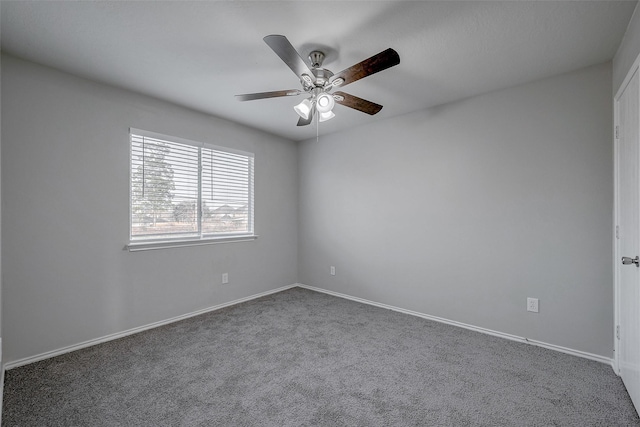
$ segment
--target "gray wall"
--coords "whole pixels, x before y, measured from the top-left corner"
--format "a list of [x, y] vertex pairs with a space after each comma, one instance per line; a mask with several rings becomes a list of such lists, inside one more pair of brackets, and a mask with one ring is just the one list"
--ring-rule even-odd
[[[299, 144], [299, 278], [301, 283], [602, 356], [611, 357], [613, 348], [612, 219], [613, 189], [611, 67], [609, 63], [399, 117]], [[526, 297], [540, 298], [540, 314], [526, 312]], [[336, 266], [336, 276], [329, 275], [329, 265]]]
[[[164, 102], [81, 79], [8, 56], [2, 56], [2, 183], [3, 340], [6, 363], [290, 284], [296, 281], [449, 319], [611, 357], [613, 320], [611, 253], [612, 190], [611, 105], [611, 63], [396, 118], [296, 145], [291, 142]], [[253, 242], [130, 253], [122, 250], [128, 236], [128, 130], [129, 126], [256, 152], [256, 229], [261, 238]], [[539, 315], [525, 312], [526, 296], [541, 298]], [[230, 285], [218, 284], [221, 272], [230, 272]], [[329, 276], [329, 265], [337, 266], [337, 276]]]
[[[157, 100], [81, 79], [8, 56], [2, 56], [2, 178], [3, 334], [5, 363], [28, 357], [294, 283], [297, 279], [297, 240], [295, 223], [297, 219], [296, 147], [294, 143], [226, 121]], [[128, 209], [129, 126], [253, 152], [255, 156], [256, 231], [260, 236], [257, 241], [132, 253], [122, 250], [128, 239], [129, 226]], [[229, 272], [230, 284], [220, 285], [220, 274]]]
[[626, 31], [622, 42], [613, 60], [613, 91], [615, 96], [627, 73], [640, 53], [640, 14], [638, 11], [637, 5]]

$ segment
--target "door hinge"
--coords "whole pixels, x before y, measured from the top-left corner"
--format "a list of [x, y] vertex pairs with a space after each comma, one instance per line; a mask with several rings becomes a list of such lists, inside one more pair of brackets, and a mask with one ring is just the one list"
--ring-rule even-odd
[[620, 339], [620, 325], [617, 325], [616, 328], [616, 337], [619, 341]]
[[616, 225], [615, 230], [615, 237], [616, 239], [620, 239], [619, 227], [620, 226]]
[[619, 139], [619, 127], [617, 124], [615, 127], [615, 139]]

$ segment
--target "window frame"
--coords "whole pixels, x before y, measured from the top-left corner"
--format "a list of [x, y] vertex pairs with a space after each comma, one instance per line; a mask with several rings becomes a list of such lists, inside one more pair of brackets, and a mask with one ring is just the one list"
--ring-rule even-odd
[[[161, 249], [247, 241], [254, 241], [258, 236], [255, 232], [255, 154], [240, 150], [163, 134], [135, 128], [129, 128], [129, 177], [128, 181], [129, 193], [129, 243], [123, 248], [132, 252], [135, 251]], [[141, 236], [137, 237], [133, 236], [133, 155], [133, 135], [161, 140], [173, 143], [186, 145], [198, 148], [198, 154], [197, 229], [197, 235], [190, 236], [166, 237]], [[250, 158], [250, 173], [248, 185], [249, 198], [248, 203], [248, 232], [230, 232], [210, 234], [203, 234], [202, 227], [203, 212], [202, 207], [202, 149], [206, 149], [244, 156]]]

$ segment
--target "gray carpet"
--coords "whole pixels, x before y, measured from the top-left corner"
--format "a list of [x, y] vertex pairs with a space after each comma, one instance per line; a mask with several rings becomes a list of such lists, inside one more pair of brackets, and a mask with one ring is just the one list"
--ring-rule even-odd
[[293, 289], [121, 339], [7, 371], [6, 376], [2, 425], [13, 426], [616, 426], [640, 425], [640, 420], [620, 380], [607, 365], [418, 318], [298, 288]]

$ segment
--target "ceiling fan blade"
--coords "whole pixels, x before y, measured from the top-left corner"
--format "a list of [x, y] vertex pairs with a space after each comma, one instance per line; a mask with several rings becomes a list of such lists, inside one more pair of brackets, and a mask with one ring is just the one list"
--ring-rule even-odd
[[306, 63], [284, 35], [269, 35], [262, 38], [271, 48], [287, 65], [298, 77], [310, 83], [315, 82], [315, 76], [311, 71]]
[[301, 90], [294, 89], [290, 90], [285, 90], [266, 92], [235, 95], [239, 101], [247, 101], [261, 99], [277, 97], [290, 96], [295, 96], [303, 93]]
[[343, 92], [335, 92], [333, 95], [336, 103], [361, 111], [370, 115], [373, 115], [379, 112], [383, 107], [383, 106], [366, 100]]
[[[336, 74], [332, 77], [331, 82], [336, 86], [342, 87], [353, 82], [391, 67], [400, 64], [400, 58], [397, 52], [390, 48], [346, 69]], [[343, 79], [343, 83], [339, 83], [339, 79]]]
[[308, 119], [303, 119], [305, 118], [300, 117], [298, 121], [297, 126], [304, 126], [309, 125], [312, 121], [314, 117], [316, 112], [315, 105], [314, 105], [309, 115]]

